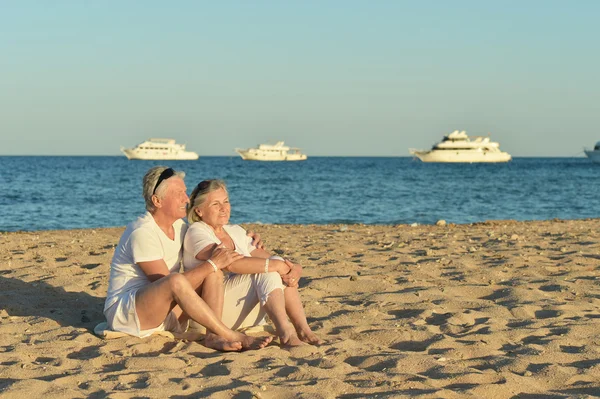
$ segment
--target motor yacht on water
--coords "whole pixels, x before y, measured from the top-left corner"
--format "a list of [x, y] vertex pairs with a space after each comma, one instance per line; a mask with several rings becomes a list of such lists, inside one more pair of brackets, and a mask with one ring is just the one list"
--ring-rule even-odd
[[121, 146], [121, 150], [129, 160], [197, 160], [199, 157], [197, 153], [185, 150], [185, 144], [176, 144], [174, 139], [162, 138], [152, 138], [132, 148], [125, 149]]
[[495, 142], [491, 142], [489, 137], [476, 136], [471, 139], [467, 135], [465, 131], [459, 131], [457, 130], [445, 136], [442, 141], [434, 145], [430, 151], [409, 149], [410, 153], [424, 162], [459, 163], [476, 163], [483, 162], [490, 163], [507, 162], [512, 159], [511, 155], [499, 149], [499, 143]]
[[595, 163], [600, 163], [600, 142], [597, 142], [595, 145], [593, 150], [585, 149], [584, 150], [585, 153], [588, 158]]
[[261, 144], [256, 148], [242, 149], [236, 148], [235, 151], [240, 155], [243, 160], [264, 161], [298, 161], [307, 160], [307, 154], [302, 154], [298, 148], [292, 148], [285, 146], [283, 141], [280, 141], [273, 145], [269, 144]]

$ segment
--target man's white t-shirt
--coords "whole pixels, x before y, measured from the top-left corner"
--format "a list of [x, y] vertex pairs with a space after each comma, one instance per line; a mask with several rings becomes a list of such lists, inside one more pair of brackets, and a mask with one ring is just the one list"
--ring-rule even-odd
[[173, 224], [175, 235], [173, 241], [161, 230], [150, 213], [147, 212], [136, 220], [127, 225], [126, 229], [121, 237], [111, 262], [109, 284], [104, 310], [110, 308], [122, 295], [150, 284], [150, 280], [138, 265], [138, 263], [163, 259], [171, 273], [180, 272], [182, 243], [187, 227], [183, 220], [179, 219]]
[[[215, 244], [221, 244], [221, 240], [218, 239], [212, 227], [201, 221], [192, 224], [188, 229], [184, 239], [183, 266], [186, 271], [194, 268], [203, 261], [196, 259], [196, 255], [207, 246]], [[223, 228], [234, 242], [235, 247], [235, 251], [245, 256], [250, 257], [252, 252], [257, 248], [251, 245], [252, 238], [246, 235], [246, 231], [239, 225], [224, 225]]]

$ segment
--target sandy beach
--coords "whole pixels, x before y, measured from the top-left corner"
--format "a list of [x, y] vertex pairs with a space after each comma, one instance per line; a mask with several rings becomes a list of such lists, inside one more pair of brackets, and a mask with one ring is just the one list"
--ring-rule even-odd
[[103, 320], [102, 309], [107, 285], [110, 260], [123, 228], [9, 233], [0, 233], [0, 398], [129, 398], [133, 397], [172, 398], [361, 398], [365, 397], [480, 398], [521, 398], [526, 399], [600, 397], [600, 294], [598, 267], [600, 260], [600, 220], [524, 222], [498, 221], [469, 225], [423, 226], [321, 225], [244, 225], [261, 233], [270, 250], [304, 265], [301, 293], [311, 326], [327, 343], [318, 347], [308, 346], [285, 351], [274, 343], [263, 350], [223, 354], [206, 348], [200, 343], [163, 337], [102, 339], [94, 335], [92, 328]]

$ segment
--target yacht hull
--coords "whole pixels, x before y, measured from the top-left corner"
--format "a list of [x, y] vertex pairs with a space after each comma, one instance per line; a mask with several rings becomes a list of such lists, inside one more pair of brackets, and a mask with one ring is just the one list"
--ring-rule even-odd
[[444, 150], [442, 151], [411, 151], [412, 154], [423, 162], [442, 163], [502, 163], [510, 161], [512, 159], [511, 155], [505, 152], [464, 151]]
[[181, 152], [174, 154], [166, 152], [154, 151], [140, 151], [132, 149], [121, 149], [124, 155], [130, 160], [197, 160], [199, 157], [197, 153], [191, 152]]
[[236, 149], [236, 152], [240, 155], [243, 160], [256, 161], [267, 161], [271, 162], [282, 161], [302, 161], [307, 159], [307, 156], [304, 154], [272, 154], [258, 153], [253, 151], [243, 150]]
[[600, 163], [600, 150], [584, 150], [585, 153], [588, 158], [595, 163]]

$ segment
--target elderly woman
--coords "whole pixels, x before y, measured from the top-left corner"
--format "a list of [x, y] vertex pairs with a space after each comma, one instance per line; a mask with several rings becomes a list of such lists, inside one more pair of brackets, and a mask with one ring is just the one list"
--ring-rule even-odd
[[[312, 331], [308, 325], [298, 290], [298, 284], [301, 274], [302, 267], [280, 257], [272, 257], [266, 250], [253, 247], [243, 228], [238, 225], [228, 225], [231, 208], [225, 182], [218, 180], [204, 180], [192, 191], [187, 217], [190, 224], [184, 240], [184, 255], [183, 262], [186, 272], [213, 262], [210, 258], [213, 250], [224, 247], [233, 250], [244, 256], [225, 267], [230, 272], [224, 279], [222, 301], [216, 300], [209, 305], [226, 326], [234, 330], [266, 323], [264, 316], [268, 315], [275, 327], [282, 346], [295, 346], [307, 344], [318, 344], [322, 342]], [[213, 297], [219, 299], [219, 294], [215, 293]]]
[[143, 191], [147, 212], [128, 225], [119, 242], [111, 262], [108, 289], [104, 312], [110, 329], [139, 337], [146, 337], [157, 331], [183, 332], [190, 318], [208, 329], [204, 343], [209, 347], [225, 351], [264, 348], [272, 338], [253, 338], [227, 328], [207, 303], [213, 300], [211, 296], [201, 297], [196, 293], [218, 291], [222, 283], [220, 267], [226, 266], [240, 257], [225, 250], [217, 250], [206, 265], [182, 274], [180, 268], [182, 241], [187, 228], [183, 220], [189, 202], [183, 177], [184, 173], [158, 165], [147, 172], [143, 180]]

